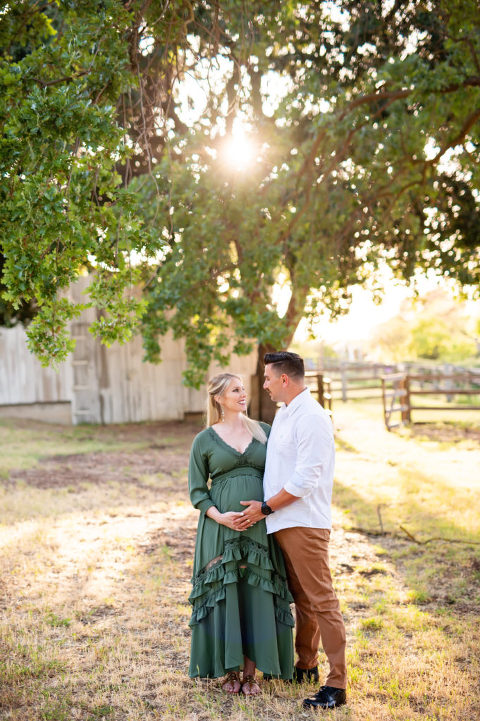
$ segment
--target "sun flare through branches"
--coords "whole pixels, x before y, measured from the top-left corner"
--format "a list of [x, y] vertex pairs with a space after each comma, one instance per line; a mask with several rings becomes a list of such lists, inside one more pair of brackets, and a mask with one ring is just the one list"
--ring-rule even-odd
[[253, 166], [256, 160], [258, 152], [256, 144], [248, 134], [244, 128], [238, 128], [233, 131], [232, 135], [226, 138], [222, 147], [221, 156], [223, 162], [228, 169], [234, 171], [242, 172], [247, 170]]

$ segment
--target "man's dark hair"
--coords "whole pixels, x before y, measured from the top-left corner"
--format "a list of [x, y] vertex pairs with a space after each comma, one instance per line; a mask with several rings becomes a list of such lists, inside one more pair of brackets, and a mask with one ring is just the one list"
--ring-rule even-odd
[[296, 353], [285, 351], [280, 351], [276, 352], [266, 353], [264, 357], [264, 365], [274, 365], [276, 370], [280, 374], [285, 374], [294, 379], [303, 379], [304, 375], [304, 363], [302, 358]]

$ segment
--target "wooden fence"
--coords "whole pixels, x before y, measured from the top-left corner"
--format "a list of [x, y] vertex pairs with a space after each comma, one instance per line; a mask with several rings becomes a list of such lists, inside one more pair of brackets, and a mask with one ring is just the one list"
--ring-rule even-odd
[[332, 403], [331, 380], [329, 377], [318, 371], [306, 371], [305, 375], [306, 383], [313, 393], [317, 395], [317, 399], [322, 406], [332, 415]]
[[382, 376], [396, 371], [398, 367], [394, 364], [387, 364], [356, 362], [326, 362], [323, 371], [330, 379], [330, 391], [333, 398], [345, 402], [356, 399], [380, 399], [382, 391]]
[[382, 378], [390, 378], [389, 391], [393, 390], [394, 377], [399, 374], [408, 375], [411, 381], [420, 382], [420, 388], [428, 391], [437, 389], [443, 395], [447, 395], [447, 400], [452, 401], [452, 394], [444, 394], [443, 390], [458, 389], [462, 383], [466, 386], [465, 393], [459, 391], [458, 395], [467, 395], [470, 387], [475, 391], [476, 387], [480, 384], [480, 369], [473, 370], [449, 364], [430, 366], [414, 362], [393, 364], [383, 364], [366, 362], [326, 361], [323, 368], [319, 372], [327, 375], [331, 379], [330, 390], [333, 400], [341, 400], [345, 402], [356, 399], [360, 400], [383, 399], [384, 391]]
[[[475, 397], [480, 396], [480, 371], [464, 370], [460, 372], [400, 373], [389, 374], [382, 376], [382, 395], [384, 418], [387, 429], [390, 430], [403, 424], [412, 423], [412, 411], [453, 411], [480, 410], [480, 403], [455, 403], [455, 398], [459, 396]], [[447, 404], [441, 405], [437, 403], [424, 404], [432, 397], [446, 397]], [[427, 398], [422, 404], [415, 404], [415, 398]]]

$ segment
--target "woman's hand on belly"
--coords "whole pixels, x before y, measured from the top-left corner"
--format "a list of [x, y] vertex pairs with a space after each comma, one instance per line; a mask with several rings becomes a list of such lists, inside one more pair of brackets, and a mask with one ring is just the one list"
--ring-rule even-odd
[[235, 527], [235, 523], [242, 517], [242, 512], [236, 512], [230, 511], [225, 513], [220, 514], [220, 516], [217, 521], [217, 522], [233, 530], [239, 530]]
[[242, 516], [242, 512], [228, 511], [224, 513], [220, 512], [217, 507], [211, 506], [206, 512], [207, 516], [216, 522], [229, 528], [232, 530], [236, 530], [234, 523], [238, 521]]

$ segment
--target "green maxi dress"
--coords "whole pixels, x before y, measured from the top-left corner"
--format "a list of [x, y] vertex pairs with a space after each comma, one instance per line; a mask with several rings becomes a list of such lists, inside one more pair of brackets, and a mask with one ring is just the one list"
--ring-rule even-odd
[[[217, 523], [204, 514], [214, 504], [220, 512], [243, 510], [240, 500], [263, 500], [263, 474], [267, 447], [254, 438], [242, 454], [223, 441], [213, 428], [209, 427], [196, 436], [192, 446], [189, 469], [189, 490], [192, 503], [200, 512], [196, 542], [191, 594], [189, 598], [193, 608], [190, 624], [192, 633], [189, 676], [194, 677], [215, 678], [243, 667], [244, 655], [253, 660], [259, 670], [283, 679], [291, 679], [293, 670], [293, 648], [292, 629], [294, 623], [290, 608], [291, 596], [288, 590], [283, 557], [272, 536], [267, 534], [264, 519], [243, 532], [235, 531]], [[271, 427], [261, 424], [268, 436]]]

